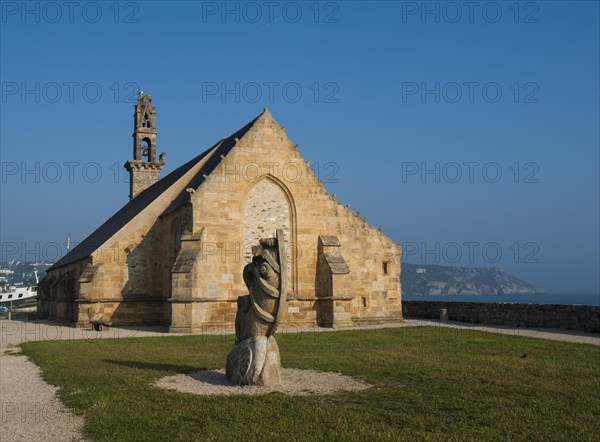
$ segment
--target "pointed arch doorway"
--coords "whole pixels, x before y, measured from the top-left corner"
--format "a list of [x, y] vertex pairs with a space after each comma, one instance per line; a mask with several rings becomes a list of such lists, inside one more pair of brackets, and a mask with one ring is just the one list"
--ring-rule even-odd
[[254, 183], [249, 190], [243, 204], [243, 245], [244, 263], [250, 262], [252, 258], [252, 246], [258, 245], [259, 238], [276, 237], [276, 229], [280, 228], [284, 230], [284, 235], [286, 242], [288, 268], [290, 277], [289, 286], [291, 290], [297, 291], [297, 263], [298, 255], [296, 233], [296, 215], [295, 206], [291, 194], [285, 185], [275, 177], [267, 175]]

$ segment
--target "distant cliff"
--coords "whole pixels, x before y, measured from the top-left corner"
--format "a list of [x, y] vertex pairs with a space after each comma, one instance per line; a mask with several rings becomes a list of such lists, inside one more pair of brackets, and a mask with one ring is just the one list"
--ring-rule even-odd
[[456, 267], [435, 265], [420, 265], [403, 263], [401, 273], [402, 293], [416, 295], [489, 295], [540, 294], [544, 291], [497, 268]]

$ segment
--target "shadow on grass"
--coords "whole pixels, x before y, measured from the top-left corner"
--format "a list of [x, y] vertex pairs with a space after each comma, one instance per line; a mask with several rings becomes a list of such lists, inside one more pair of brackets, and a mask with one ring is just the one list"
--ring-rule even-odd
[[132, 368], [147, 370], [170, 372], [186, 373], [198, 371], [207, 370], [207, 367], [202, 367], [186, 365], [163, 364], [155, 363], [150, 363], [138, 361], [131, 361], [109, 360], [104, 359], [103, 362], [116, 365]]

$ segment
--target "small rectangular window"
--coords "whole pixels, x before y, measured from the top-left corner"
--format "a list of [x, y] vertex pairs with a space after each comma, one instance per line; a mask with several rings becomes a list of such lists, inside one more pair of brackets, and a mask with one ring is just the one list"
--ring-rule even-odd
[[382, 265], [383, 274], [388, 274], [388, 262], [383, 262]]
[[361, 298], [362, 307], [366, 307], [367, 305], [367, 299], [364, 297]]

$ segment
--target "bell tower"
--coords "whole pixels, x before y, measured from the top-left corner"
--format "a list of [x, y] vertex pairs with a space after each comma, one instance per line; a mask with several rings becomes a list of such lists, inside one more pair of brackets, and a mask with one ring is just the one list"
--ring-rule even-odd
[[133, 147], [133, 159], [126, 162], [124, 166], [130, 175], [130, 200], [160, 179], [160, 172], [165, 163], [165, 153], [161, 153], [158, 162], [156, 158], [156, 136], [157, 136], [155, 119], [156, 115], [155, 109], [152, 105], [152, 97], [148, 94], [144, 95], [141, 91], [138, 95], [138, 100], [135, 106], [134, 118]]

